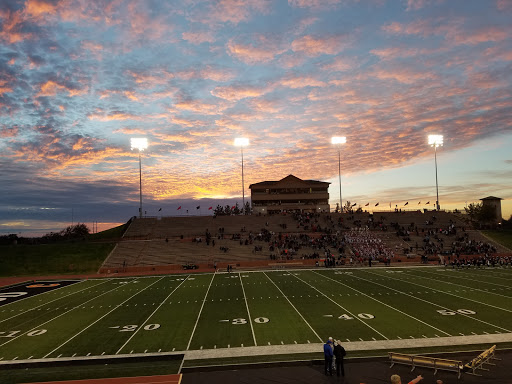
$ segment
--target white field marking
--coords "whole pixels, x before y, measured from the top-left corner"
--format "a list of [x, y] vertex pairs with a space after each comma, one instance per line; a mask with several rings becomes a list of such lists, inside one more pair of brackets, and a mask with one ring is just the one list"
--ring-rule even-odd
[[[24, 298], [5, 304], [2, 305], [2, 309], [16, 302], [20, 302], [27, 299], [32, 298], [39, 298], [44, 295], [47, 294], [57, 291], [64, 288], [69, 287], [72, 285], [77, 285], [86, 281], [88, 280], [81, 280], [67, 279], [61, 281], [78, 281], [77, 283], [69, 285], [62, 286], [36, 295], [23, 297]], [[19, 286], [25, 285], [36, 284], [44, 283], [46, 281], [36, 282], [38, 281], [32, 282], [27, 281], [19, 284]], [[89, 287], [89, 288], [93, 288], [96, 286], [91, 286], [93, 287]], [[42, 301], [41, 299], [38, 301]], [[34, 307], [37, 308], [39, 307]]]
[[[481, 289], [466, 286], [461, 284], [453, 283], [445, 281], [422, 276], [414, 275], [423, 278], [441, 282], [454, 285], [461, 287], [475, 290], [500, 296], [508, 298], [512, 298], [511, 296], [502, 295], [497, 293], [492, 292]], [[498, 284], [489, 283], [484, 281], [478, 281], [485, 284], [497, 285], [497, 286], [509, 288], [511, 286], [506, 286]], [[474, 279], [464, 278], [466, 277], [453, 276], [454, 278], [458, 278], [466, 280], [474, 281]], [[418, 271], [421, 273], [426, 273], [433, 274], [433, 273], [422, 271]], [[446, 274], [444, 275], [435, 274], [433, 275], [440, 276], [446, 276]], [[446, 277], [452, 277], [452, 275], [450, 275]]]
[[251, 327], [251, 331], [253, 336], [254, 344], [256, 346], [258, 345], [256, 339], [252, 322], [253, 323], [248, 305], [244, 287], [241, 275], [239, 272], [239, 277], [243, 293], [247, 311], [248, 315], [249, 322]]
[[126, 342], [121, 346], [115, 354], [119, 354], [120, 352], [131, 340], [148, 322], [150, 319], [159, 309], [181, 285], [187, 281], [187, 278], [191, 275], [189, 275], [177, 286], [176, 287], [160, 304], [149, 316], [143, 323], [143, 324], [139, 326], [135, 332], [133, 332]]
[[13, 341], [22, 336], [27, 334], [56, 319], [74, 310], [74, 309], [81, 308], [82, 305], [86, 304], [90, 301], [94, 300], [103, 295], [111, 292], [122, 287], [123, 286], [119, 285], [118, 286], [108, 291], [101, 294], [90, 299], [85, 302], [78, 305], [65, 312], [62, 313], [43, 323], [27, 331], [1, 344], [0, 343], [0, 347], [8, 343]]
[[191, 342], [195, 333], [196, 328], [198, 323], [203, 309], [208, 295], [210, 289], [216, 274], [212, 274], [212, 278], [209, 285], [202, 304], [198, 315], [192, 332], [188, 343], [187, 346], [186, 350], [189, 350]]
[[316, 288], [297, 276], [293, 276], [297, 279], [301, 281], [317, 291], [323, 296], [345, 311], [345, 312], [350, 314], [351, 316], [359, 321], [371, 329], [376, 333], [383, 337], [384, 339], [389, 340], [387, 337], [365, 322], [360, 317], [355, 315], [347, 309]]
[[[439, 308], [455, 312], [457, 311], [453, 311], [453, 310], [439, 304], [434, 303], [416, 296], [410, 295], [402, 291], [397, 290], [379, 283], [376, 283], [369, 280], [361, 277], [357, 277], [357, 278], [362, 280], [371, 282], [378, 285], [385, 287], [385, 288], [401, 292], [405, 295], [412, 297], [417, 300], [423, 301], [436, 307]], [[497, 328], [507, 331], [509, 333], [511, 333], [512, 331], [506, 329], [476, 318], [474, 317], [469, 316], [465, 314], [458, 313], [459, 315], [467, 317], [474, 320], [491, 326]], [[415, 283], [413, 283], [399, 279], [398, 280], [400, 281], [413, 284]], [[371, 273], [373, 272], [369, 272], [367, 273]], [[439, 291], [443, 293], [445, 292]], [[396, 280], [398, 279], [393, 279]]]
[[264, 272], [262, 273], [267, 277], [269, 281], [273, 283], [275, 287], [279, 290], [282, 295], [289, 303], [302, 319], [305, 323], [311, 330], [319, 340], [320, 342], [324, 341], [322, 339], [309, 323], [306, 320], [303, 316], [298, 310], [291, 302], [288, 298], [284, 293], [267, 274], [268, 273]]
[[[94, 288], [99, 285], [103, 284], [111, 280], [109, 279], [105, 281], [91, 287], [88, 287], [78, 291], [70, 293], [40, 305], [32, 308], [23, 312], [17, 314], [5, 319], [0, 321], [0, 323], [11, 319], [18, 316], [34, 310], [43, 306], [51, 303], [57, 300], [59, 300], [71, 295], [82, 292], [83, 291], [89, 289]], [[57, 289], [65, 288], [66, 287], [70, 287], [70, 285], [66, 285], [68, 286], [62, 287]], [[79, 284], [83, 282], [83, 281], [80, 282], [76, 284]], [[33, 297], [35, 296], [30, 296]], [[19, 301], [21, 300], [16, 300]], [[11, 304], [13, 303], [8, 303]], [[58, 307], [57, 310], [59, 309]]]
[[139, 291], [138, 291], [128, 298], [121, 303], [116, 306], [111, 310], [86, 327], [76, 334], [60, 345], [53, 350], [46, 354], [46, 355], [42, 357], [45, 358], [52, 354], [54, 352], [59, 349], [78, 336], [95, 324], [123, 305], [123, 304], [127, 302], [137, 295], [141, 293], [164, 278], [165, 277], [161, 277], [161, 278], [152, 283], [143, 289]]
[[324, 275], [318, 273], [318, 272], [314, 272], [316, 273], [342, 285], [349, 288], [354, 290], [363, 295], [368, 297], [373, 300], [377, 301], [377, 302], [386, 306], [415, 320], [429, 327], [441, 332], [448, 336], [452, 336], [452, 335], [440, 329], [417, 318], [387, 304], [378, 300], [376, 298], [369, 296], [365, 293], [356, 289], [337, 280]]
[[[501, 310], [512, 313], [512, 310], [507, 309], [496, 306], [493, 305], [468, 298], [463, 297], [452, 293], [439, 290], [434, 288], [430, 288], [420, 284], [409, 281], [405, 282], [416, 285], [424, 288], [428, 288], [435, 291], [448, 294], [452, 296], [454, 296], [461, 299], [470, 301], [483, 305], [491, 307], [496, 309]], [[394, 280], [403, 281], [404, 281], [404, 280], [391, 277], [387, 277]], [[503, 329], [505, 328], [500, 328]]]

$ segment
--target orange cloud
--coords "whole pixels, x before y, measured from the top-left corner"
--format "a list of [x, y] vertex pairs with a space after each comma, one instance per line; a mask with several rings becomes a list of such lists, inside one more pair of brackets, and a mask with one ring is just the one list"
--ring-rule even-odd
[[49, 2], [42, 0], [27, 0], [25, 4], [25, 13], [32, 17], [37, 17], [46, 14], [55, 14], [57, 9], [57, 4], [54, 2]]
[[293, 77], [288, 77], [280, 81], [280, 85], [294, 89], [308, 87], [324, 87], [328, 85], [324, 82], [309, 76], [295, 76]]
[[141, 120], [141, 117], [132, 114], [121, 112], [113, 112], [109, 114], [95, 113], [88, 114], [87, 117], [91, 120], [99, 121], [103, 122], [114, 121], [137, 120]]
[[236, 101], [248, 98], [258, 97], [263, 95], [269, 91], [268, 87], [263, 88], [250, 86], [226, 86], [224, 87], [218, 87], [214, 88], [211, 92], [212, 95], [227, 100], [232, 101]]
[[62, 92], [67, 91], [69, 94], [69, 96], [75, 96], [83, 94], [87, 91], [86, 90], [82, 90], [70, 88], [65, 85], [59, 83], [52, 80], [48, 80], [48, 81], [44, 83], [40, 86], [40, 90], [36, 97], [45, 96], [55, 96], [58, 92]]
[[346, 37], [342, 36], [334, 36], [325, 38], [315, 37], [307, 35], [292, 41], [291, 47], [294, 52], [300, 52], [305, 54], [309, 56], [318, 56], [324, 54], [334, 55], [342, 51], [347, 45]]
[[173, 105], [176, 109], [188, 111], [204, 115], [218, 115], [222, 113], [227, 107], [223, 102], [212, 104], [204, 103], [198, 100], [188, 100], [182, 101]]
[[254, 39], [259, 42], [259, 47], [251, 44], [243, 45], [245, 44], [235, 43], [232, 38], [228, 43], [227, 46], [228, 53], [232, 56], [248, 64], [262, 63], [269, 62], [284, 51], [283, 49], [278, 49], [275, 44], [263, 36], [259, 36]]
[[18, 127], [9, 127], [3, 126], [0, 130], [0, 137], [5, 138], [16, 137], [18, 134]]

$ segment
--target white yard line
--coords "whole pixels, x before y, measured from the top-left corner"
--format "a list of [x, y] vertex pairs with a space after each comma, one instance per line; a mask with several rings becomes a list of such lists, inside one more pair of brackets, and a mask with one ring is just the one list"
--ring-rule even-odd
[[448, 336], [452, 336], [452, 335], [421, 320], [400, 310], [381, 301], [367, 294], [341, 282], [337, 280], [321, 274], [315, 271], [312, 271], [315, 273], [323, 277], [325, 277], [335, 282], [351, 289], [375, 301], [409, 317], [419, 322], [440, 332], [443, 333]]
[[267, 274], [266, 272], [263, 272], [265, 275], [274, 285], [288, 302], [294, 309], [308, 326], [315, 335], [319, 340], [320, 342], [324, 341], [322, 339], [309, 323], [298, 310], [288, 298], [284, 293]]
[[124, 287], [124, 285], [119, 285], [119, 286], [92, 298], [80, 304], [75, 306], [69, 310], [60, 314], [45, 322], [11, 339], [1, 344], [0, 343], [0, 347], [8, 343], [17, 339], [22, 336], [26, 335], [28, 333], [38, 329], [40, 327], [66, 314], [72, 311], [77, 308], [79, 308], [83, 305], [102, 296], [115, 290]]
[[[352, 276], [360, 279], [375, 284], [379, 285], [387, 289], [395, 291], [414, 298], [421, 301], [425, 302], [434, 306], [442, 309], [446, 309], [450, 311], [455, 311], [451, 309], [441, 305], [429, 301], [407, 293], [403, 291], [397, 290], [382, 284], [357, 276]], [[458, 313], [462, 316], [464, 316], [474, 320], [491, 326], [497, 328], [507, 331], [510, 334], [512, 331], [506, 329], [501, 327], [473, 317], [464, 314]], [[398, 279], [393, 279], [406, 283], [410, 283], [406, 281]], [[367, 271], [368, 273], [373, 274], [379, 276], [377, 274]], [[386, 276], [386, 278], [391, 279], [390, 277]], [[442, 291], [438, 292], [446, 293]]]
[[239, 272], [239, 277], [243, 293], [246, 306], [248, 315], [249, 322], [250, 324], [254, 342], [255, 346], [257, 346], [257, 343], [254, 331], [252, 318], [250, 312], [247, 301], [247, 298], [245, 292], [244, 286], [242, 280], [241, 275]]
[[210, 289], [216, 274], [214, 272], [212, 275], [212, 278], [209, 285], [202, 304], [198, 315], [192, 332], [188, 343], [187, 346], [186, 350], [189, 350], [191, 342], [195, 333], [196, 328], [198, 323], [208, 295]]
[[359, 317], [355, 315], [351, 312], [325, 294], [321, 291], [315, 287], [311, 285], [302, 279], [295, 275], [293, 275], [295, 278], [314, 289], [322, 295], [348, 313], [354, 318], [358, 320], [378, 334], [384, 338], [384, 339], [389, 340], [387, 337], [365, 322]]
[[182, 284], [186, 282], [190, 275], [188, 275], [179, 285], [172, 290], [172, 291], [160, 304], [149, 316], [143, 323], [130, 337], [119, 349], [116, 353], [116, 355], [120, 353], [120, 352], [131, 340], [146, 324], [150, 319], [158, 310], [169, 298]]
[[[41, 297], [46, 294], [60, 290], [64, 288], [69, 287], [73, 285], [77, 285], [81, 283], [85, 282], [85, 280], [78, 280], [78, 282], [74, 284], [72, 284], [66, 285], [61, 287], [46, 291], [36, 295], [24, 297], [24, 298], [5, 304], [2, 305], [1, 308], [4, 308], [15, 303], [32, 298], [36, 297]], [[34, 284], [38, 284], [52, 282], [49, 280], [41, 280], [41, 282], [36, 281], [32, 282], [27, 281], [27, 282], [16, 284], [15, 287], [29, 285]], [[64, 279], [60, 281], [75, 281], [74, 279], [64, 280]], [[10, 286], [5, 286], [7, 287], [3, 287], [1, 288], [6, 288]], [[52, 283], [54, 283], [60, 280], [57, 280]]]
[[[32, 308], [28, 310], [17, 314], [5, 319], [0, 321], [0, 323], [1, 323], [8, 320], [34, 310], [40, 307], [44, 306], [53, 302], [64, 298], [74, 294], [79, 293], [85, 290], [94, 288], [111, 280], [108, 279], [105, 281], [90, 287], [88, 287], [78, 291], [70, 293], [64, 296], [55, 299], [40, 305]], [[35, 297], [40, 295], [35, 295], [37, 296], [32, 296], [30, 297]], [[66, 287], [70, 287], [68, 286], [70, 285], [66, 286]]]
[[[445, 280], [435, 279], [428, 277], [415, 275], [413, 275], [418, 277], [435, 281], [453, 285], [469, 289], [478, 291], [489, 294], [493, 294], [499, 296], [507, 298], [512, 299], [512, 297], [500, 294], [494, 292], [476, 288], [469, 286], [459, 284], [446, 281]], [[444, 276], [441, 274], [436, 274], [428, 272], [422, 271], [419, 272], [424, 273], [432, 274], [436, 276]], [[474, 282], [474, 279], [468, 279], [456, 276], [457, 278], [461, 278], [466, 280], [470, 280]], [[485, 283], [487, 282], [483, 282], [481, 283]], [[491, 284], [493, 283], [488, 283]]]
[[141, 293], [164, 278], [165, 277], [161, 277], [161, 278], [142, 289], [142, 290], [138, 291], [134, 294], [125, 300], [120, 304], [116, 305], [113, 309], [106, 313], [95, 321], [70, 338], [59, 346], [44, 356], [42, 357], [44, 358], [48, 357], [50, 355], [81, 334], [102, 319], [120, 307], [125, 303], [130, 300], [137, 295]]
[[[406, 280], [386, 276], [387, 278], [415, 285], [438, 292], [456, 297], [462, 299], [470, 301], [496, 309], [512, 313], [512, 310], [507, 309], [496, 306], [493, 305], [468, 298], [464, 297], [448, 292], [440, 290], [426, 286]], [[368, 271], [368, 273], [375, 274], [375, 273]], [[507, 330], [507, 332], [512, 332], [512, 331]]]

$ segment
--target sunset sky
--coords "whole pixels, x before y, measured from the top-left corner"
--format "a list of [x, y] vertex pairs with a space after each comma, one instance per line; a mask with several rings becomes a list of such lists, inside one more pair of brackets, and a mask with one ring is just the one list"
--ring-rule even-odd
[[148, 137], [149, 147], [142, 156], [144, 207], [148, 215], [209, 214], [208, 207], [242, 201], [240, 149], [233, 146], [234, 137], [248, 137], [251, 145], [244, 149], [245, 195], [250, 197], [249, 184], [267, 180], [278, 180], [288, 175], [331, 182], [330, 195], [333, 209], [339, 197], [337, 148], [330, 143], [331, 136], [347, 136], [341, 157], [343, 200], [380, 207], [433, 208], [435, 193], [434, 149], [427, 145], [428, 134], [444, 134], [444, 146], [438, 149], [440, 208], [458, 209], [489, 195], [502, 197], [503, 217], [508, 219], [512, 213], [512, 0], [182, 0], [162, 1], [150, 0], [0, 0], [0, 234], [38, 235], [64, 228], [72, 222], [98, 222], [100, 231], [138, 214], [139, 194], [138, 152], [130, 150], [130, 137]]

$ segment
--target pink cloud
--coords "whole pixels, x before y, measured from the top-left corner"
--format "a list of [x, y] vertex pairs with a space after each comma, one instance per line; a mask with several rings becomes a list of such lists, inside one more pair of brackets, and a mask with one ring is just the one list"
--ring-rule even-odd
[[308, 87], [324, 87], [328, 85], [324, 82], [309, 76], [290, 76], [283, 79], [279, 82], [282, 86], [288, 87], [294, 89]]
[[201, 69], [191, 69], [175, 73], [175, 76], [178, 78], [187, 80], [194, 79], [206, 79], [211, 80], [217, 82], [225, 82], [234, 79], [235, 75], [232, 70], [226, 69], [221, 69], [210, 66], [207, 66]]
[[324, 54], [334, 55], [340, 52], [348, 45], [346, 36], [317, 37], [314, 37], [310, 35], [306, 35], [293, 41], [291, 47], [294, 52], [301, 52], [308, 56], [318, 56]]
[[406, 10], [409, 11], [415, 11], [421, 9], [434, 3], [438, 4], [443, 2], [445, 0], [407, 0], [407, 6]]
[[218, 87], [214, 88], [211, 92], [212, 95], [226, 100], [233, 101], [238, 101], [247, 98], [252, 98], [261, 96], [270, 91], [268, 87], [241, 86], [240, 86], [227, 86], [223, 87]]
[[340, 1], [342, 0], [288, 0], [288, 4], [293, 7], [308, 8], [324, 8], [336, 5], [342, 2]]
[[337, 72], [341, 72], [349, 70], [354, 68], [356, 65], [353, 59], [345, 57], [336, 57], [331, 61], [322, 65], [321, 66], [322, 70], [326, 71]]
[[256, 46], [252, 44], [243, 45], [245, 44], [236, 43], [232, 40], [228, 41], [227, 47], [228, 53], [232, 56], [248, 64], [263, 63], [268, 62], [272, 60], [278, 55], [284, 51], [284, 50], [276, 48], [276, 46], [272, 47], [273, 44], [269, 44], [266, 38], [260, 36], [260, 39], [255, 39], [260, 41], [262, 46]]
[[512, 0], [497, 0], [496, 5], [498, 10], [503, 11], [511, 11], [512, 9]]
[[217, 0], [208, 8], [206, 12], [197, 15], [191, 20], [207, 24], [228, 23], [236, 25], [241, 22], [249, 20], [253, 16], [255, 12], [263, 13], [267, 13], [270, 7], [271, 3], [269, 0], [254, 0], [250, 1], [236, 0]]
[[182, 38], [192, 44], [198, 45], [202, 43], [208, 42], [209, 43], [214, 43], [215, 39], [212, 32], [210, 31], [208, 32], [183, 32], [182, 34]]

